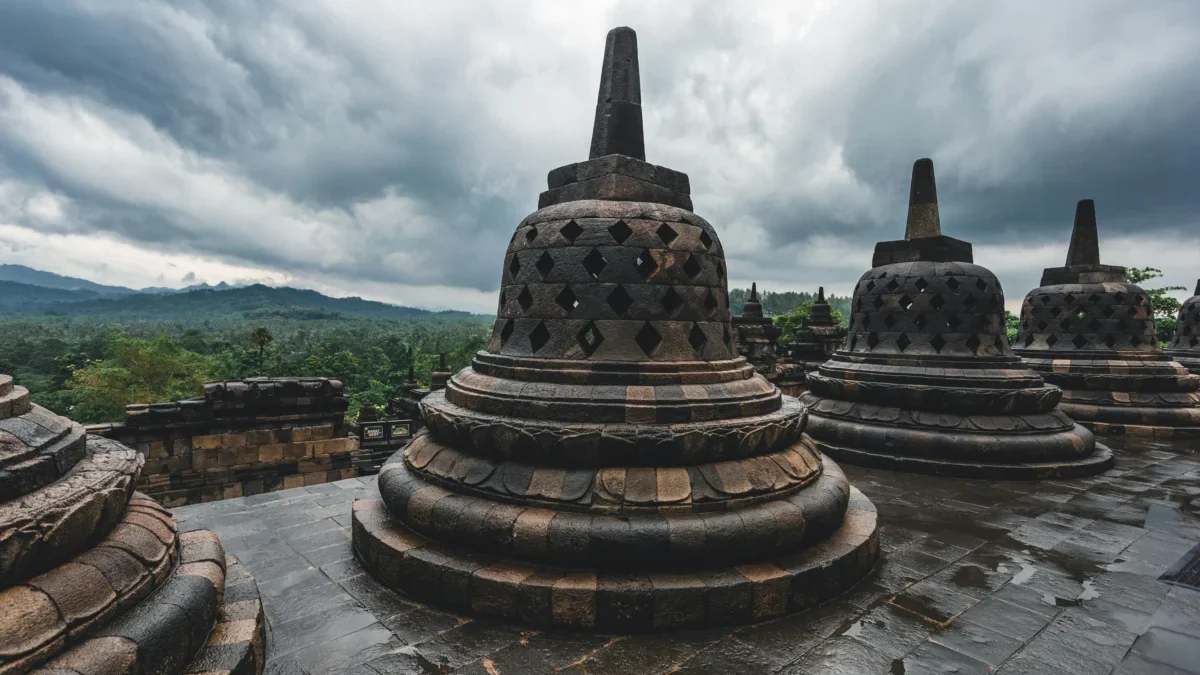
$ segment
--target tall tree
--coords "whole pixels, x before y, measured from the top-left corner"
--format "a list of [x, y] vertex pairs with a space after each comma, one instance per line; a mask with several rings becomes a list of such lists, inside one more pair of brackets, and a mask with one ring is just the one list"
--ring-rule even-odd
[[259, 351], [258, 358], [258, 370], [260, 375], [264, 374], [263, 371], [263, 361], [266, 346], [273, 341], [274, 338], [266, 327], [259, 327], [252, 332], [251, 339], [253, 344], [257, 346]]

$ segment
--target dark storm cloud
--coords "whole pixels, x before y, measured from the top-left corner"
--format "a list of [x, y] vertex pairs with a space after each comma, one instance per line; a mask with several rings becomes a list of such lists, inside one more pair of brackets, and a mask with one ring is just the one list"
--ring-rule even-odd
[[[1176, 237], [1196, 230], [1200, 95], [1194, 74], [1200, 66], [1200, 5], [1190, 2], [839, 3], [830, 6], [789, 3], [619, 3], [571, 9], [557, 3], [396, 3], [63, 0], [55, 3], [0, 3], [0, 179], [48, 190], [69, 204], [66, 218], [35, 227], [108, 234], [163, 252], [217, 257], [241, 265], [288, 272], [352, 293], [361, 282], [487, 290], [497, 288], [501, 255], [516, 222], [533, 207], [549, 168], [584, 158], [603, 34], [613, 24], [632, 24], [641, 37], [648, 159], [691, 173], [697, 208], [723, 232], [735, 283], [755, 278], [777, 288], [850, 285], [866, 265], [873, 241], [901, 237], [908, 173], [917, 156], [936, 159], [945, 232], [1022, 259], [1019, 248], [1064, 244], [1075, 200], [1096, 197], [1105, 237]], [[996, 260], [1015, 271], [1009, 289], [1036, 283], [1037, 264]], [[829, 244], [828, 251], [807, 249], [814, 237]]]

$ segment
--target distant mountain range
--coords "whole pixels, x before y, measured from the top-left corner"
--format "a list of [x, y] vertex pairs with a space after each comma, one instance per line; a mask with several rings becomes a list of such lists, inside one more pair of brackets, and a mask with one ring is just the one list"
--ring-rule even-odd
[[466, 312], [452, 311], [437, 312], [356, 298], [333, 298], [312, 290], [283, 287], [276, 288], [258, 284], [239, 286], [222, 283], [215, 286], [200, 284], [181, 289], [157, 288], [134, 289], [98, 284], [87, 280], [50, 273], [19, 265], [0, 265], [0, 314], [30, 316], [74, 316], [110, 319], [160, 320], [191, 319], [235, 315], [252, 318], [334, 319], [356, 317], [387, 319], [411, 319], [423, 317], [465, 318], [476, 316]]

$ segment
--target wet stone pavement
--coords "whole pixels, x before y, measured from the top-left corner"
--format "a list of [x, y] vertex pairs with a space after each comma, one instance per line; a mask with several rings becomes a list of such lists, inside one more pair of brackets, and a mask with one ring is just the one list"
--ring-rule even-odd
[[844, 467], [852, 482], [877, 504], [883, 558], [872, 575], [850, 592], [812, 611], [761, 624], [717, 630], [630, 637], [548, 632], [452, 615], [416, 604], [378, 586], [353, 559], [350, 543], [350, 504], [356, 497], [377, 495], [372, 479], [356, 479], [174, 509], [181, 523], [212, 529], [258, 580], [271, 629], [267, 673], [273, 675], [343, 673], [366, 675], [464, 673], [487, 675], [713, 673], [847, 674], [868, 673], [1073, 673], [1200, 673], [1200, 590], [1157, 580], [1200, 543], [1200, 455], [1183, 451], [1199, 442], [1173, 446], [1109, 439], [1118, 459], [1115, 469], [1099, 477], [1058, 482], [1016, 483], [934, 478]]

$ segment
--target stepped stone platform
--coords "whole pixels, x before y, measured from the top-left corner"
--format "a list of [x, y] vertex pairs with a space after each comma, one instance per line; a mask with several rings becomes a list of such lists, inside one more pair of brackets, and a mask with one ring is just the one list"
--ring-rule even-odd
[[1175, 334], [1171, 342], [1164, 351], [1165, 355], [1189, 369], [1192, 374], [1200, 375], [1200, 281], [1198, 281], [1194, 295], [1182, 304], [1177, 320]]
[[1125, 268], [1101, 264], [1094, 201], [1082, 200], [1078, 205], [1065, 267], [1046, 268], [1039, 287], [1029, 292], [1023, 301], [1019, 331], [1014, 352], [1050, 383], [1063, 389], [1061, 410], [1097, 434], [1117, 434], [1200, 438], [1200, 375], [1190, 373], [1187, 368], [1159, 348], [1149, 295], [1126, 279]]
[[808, 611], [745, 625], [663, 633], [617, 634], [546, 629], [521, 621], [502, 621], [438, 608], [410, 595], [390, 591], [357, 561], [351, 544], [354, 502], [379, 499], [375, 476], [177, 508], [180, 527], [209, 529], [258, 578], [271, 632], [267, 672], [279, 675], [328, 674], [585, 675], [826, 675], [830, 673], [939, 673], [1019, 675], [1054, 673], [1174, 674], [1195, 672], [1200, 643], [1200, 589], [1159, 579], [1184, 560], [1194, 560], [1200, 540], [1200, 468], [1194, 441], [1114, 437], [1111, 446], [1119, 458], [1117, 468], [1089, 478], [1014, 482], [939, 477], [844, 466], [848, 477], [877, 508], [881, 557], [874, 570], [852, 589]]
[[873, 568], [878, 552], [875, 510], [833, 462], [815, 449], [804, 433], [807, 414], [794, 398], [784, 396], [736, 352], [732, 334], [723, 249], [714, 227], [692, 211], [687, 175], [644, 162], [636, 37], [631, 29], [618, 27], [608, 34], [590, 160], [551, 171], [537, 210], [519, 223], [504, 260], [499, 306], [491, 340], [467, 367], [420, 401], [426, 429], [381, 468], [378, 500], [364, 500], [354, 508], [354, 549], [365, 567], [381, 582], [448, 609], [549, 627], [601, 631], [640, 632], [752, 622], [806, 609], [852, 587]]
[[170, 513], [146, 495], [134, 491], [145, 460], [136, 451], [114, 441], [84, 434], [82, 427], [28, 402], [28, 391], [14, 385], [8, 376], [0, 376], [0, 481], [6, 491], [0, 502], [0, 675], [39, 673], [50, 675], [229, 673], [256, 675], [265, 667], [263, 615], [252, 576], [226, 557], [215, 534], [201, 530], [181, 533]]
[[1012, 480], [1042, 480], [1099, 474], [1113, 466], [1112, 453], [1058, 406], [1062, 392], [1024, 364], [1011, 350], [1007, 340], [1003, 290], [993, 272], [974, 264], [970, 243], [942, 235], [932, 161], [923, 158], [914, 164], [905, 240], [878, 243], [870, 270], [863, 274], [854, 292], [851, 323], [846, 345], [808, 377], [809, 390], [800, 399], [810, 412], [809, 433], [819, 451], [841, 462], [918, 473]]

